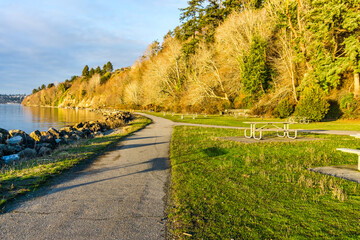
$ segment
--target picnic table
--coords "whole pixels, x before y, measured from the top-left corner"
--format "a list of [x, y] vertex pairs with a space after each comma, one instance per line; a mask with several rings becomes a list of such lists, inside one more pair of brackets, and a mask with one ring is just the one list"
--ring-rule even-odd
[[[245, 137], [248, 138], [253, 138], [259, 140], [263, 139], [262, 138], [264, 130], [265, 131], [276, 131], [278, 137], [285, 137], [295, 139], [297, 138], [297, 129], [291, 129], [289, 128], [290, 124], [294, 124], [291, 122], [243, 122], [246, 124], [250, 124], [250, 129], [245, 129]], [[290, 136], [289, 132], [294, 132], [294, 136]], [[247, 135], [247, 130], [250, 130], [250, 135]], [[256, 133], [259, 133], [259, 137], [256, 136]]]

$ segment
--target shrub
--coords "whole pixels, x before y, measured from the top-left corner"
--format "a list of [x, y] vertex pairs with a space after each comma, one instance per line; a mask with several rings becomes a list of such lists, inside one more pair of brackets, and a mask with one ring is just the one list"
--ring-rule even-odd
[[358, 104], [354, 97], [355, 96], [351, 93], [342, 97], [340, 101], [340, 108], [343, 113], [344, 113], [343, 117], [346, 118], [356, 118], [357, 115], [356, 110], [358, 106]]
[[58, 86], [58, 90], [60, 93], [64, 93], [66, 90], [65, 84], [64, 83], [60, 83]]
[[100, 79], [100, 83], [101, 85], [105, 84], [110, 77], [111, 77], [111, 73], [108, 72], [104, 74]]
[[297, 106], [296, 105], [295, 115], [309, 118], [309, 119], [314, 121], [318, 121], [322, 120], [325, 116], [329, 109], [329, 104], [325, 98], [325, 94], [323, 90], [317, 85], [312, 85], [310, 86], [305, 88], [301, 95], [300, 101], [299, 102]]
[[273, 113], [274, 116], [277, 117], [282, 118], [286, 118], [290, 116], [293, 112], [294, 111], [294, 107], [289, 101], [286, 97], [285, 99], [281, 100], [275, 109]]

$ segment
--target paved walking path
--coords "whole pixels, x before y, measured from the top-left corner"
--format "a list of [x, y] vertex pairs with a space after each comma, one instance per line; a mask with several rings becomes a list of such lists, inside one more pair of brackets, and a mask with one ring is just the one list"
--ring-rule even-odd
[[13, 207], [9, 212], [0, 215], [0, 239], [34, 239], [38, 240], [45, 239], [84, 239], [88, 240], [99, 239], [165, 239], [165, 213], [166, 185], [169, 175], [168, 155], [173, 123], [166, 119], [150, 116], [154, 123], [122, 141], [116, 148], [102, 156], [86, 169], [59, 177], [56, 184], [44, 190], [38, 192], [38, 196]]
[[[19, 203], [14, 203], [6, 213], [0, 215], [0, 239], [87, 239], [165, 239], [165, 207], [167, 183], [169, 176], [169, 148], [173, 126], [180, 125], [223, 128], [231, 128], [244, 129], [240, 127], [232, 127], [209, 125], [177, 123], [158, 117], [142, 114], [152, 119], [154, 123], [124, 140], [113, 149], [100, 157], [92, 164], [85, 169], [71, 172], [58, 177], [52, 186], [36, 192], [30, 198]], [[355, 132], [343, 131], [308, 131], [317, 133], [350, 135]]]

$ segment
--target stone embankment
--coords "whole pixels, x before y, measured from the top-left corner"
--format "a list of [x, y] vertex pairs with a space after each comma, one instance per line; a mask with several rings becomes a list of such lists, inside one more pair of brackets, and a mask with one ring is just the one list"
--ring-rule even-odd
[[103, 111], [103, 113], [105, 120], [97, 121], [82, 122], [74, 125], [65, 127], [58, 130], [54, 128], [51, 128], [47, 131], [34, 131], [28, 134], [21, 130], [12, 130], [8, 131], [4, 129], [0, 128], [0, 165], [9, 164], [9, 163], [24, 159], [28, 159], [49, 154], [57, 147], [61, 145], [71, 144], [81, 139], [91, 138], [111, 129], [118, 128], [126, 125], [134, 117], [128, 112], [110, 112]]

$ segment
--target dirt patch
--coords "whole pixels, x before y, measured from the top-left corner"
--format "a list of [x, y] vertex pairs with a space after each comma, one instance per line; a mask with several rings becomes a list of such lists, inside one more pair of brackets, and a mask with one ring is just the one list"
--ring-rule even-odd
[[291, 143], [306, 141], [312, 141], [327, 140], [325, 139], [317, 138], [313, 138], [299, 137], [295, 139], [284, 138], [276, 137], [271, 137], [265, 138], [261, 140], [257, 140], [252, 138], [238, 137], [220, 137], [220, 139], [231, 141], [239, 142], [247, 144], [261, 143], [278, 142], [293, 142]]
[[357, 165], [339, 165], [341, 166], [336, 166], [318, 167], [310, 169], [309, 168], [310, 171], [317, 172], [323, 174], [332, 176], [337, 177], [355, 182], [360, 183], [360, 172], [357, 168]]

